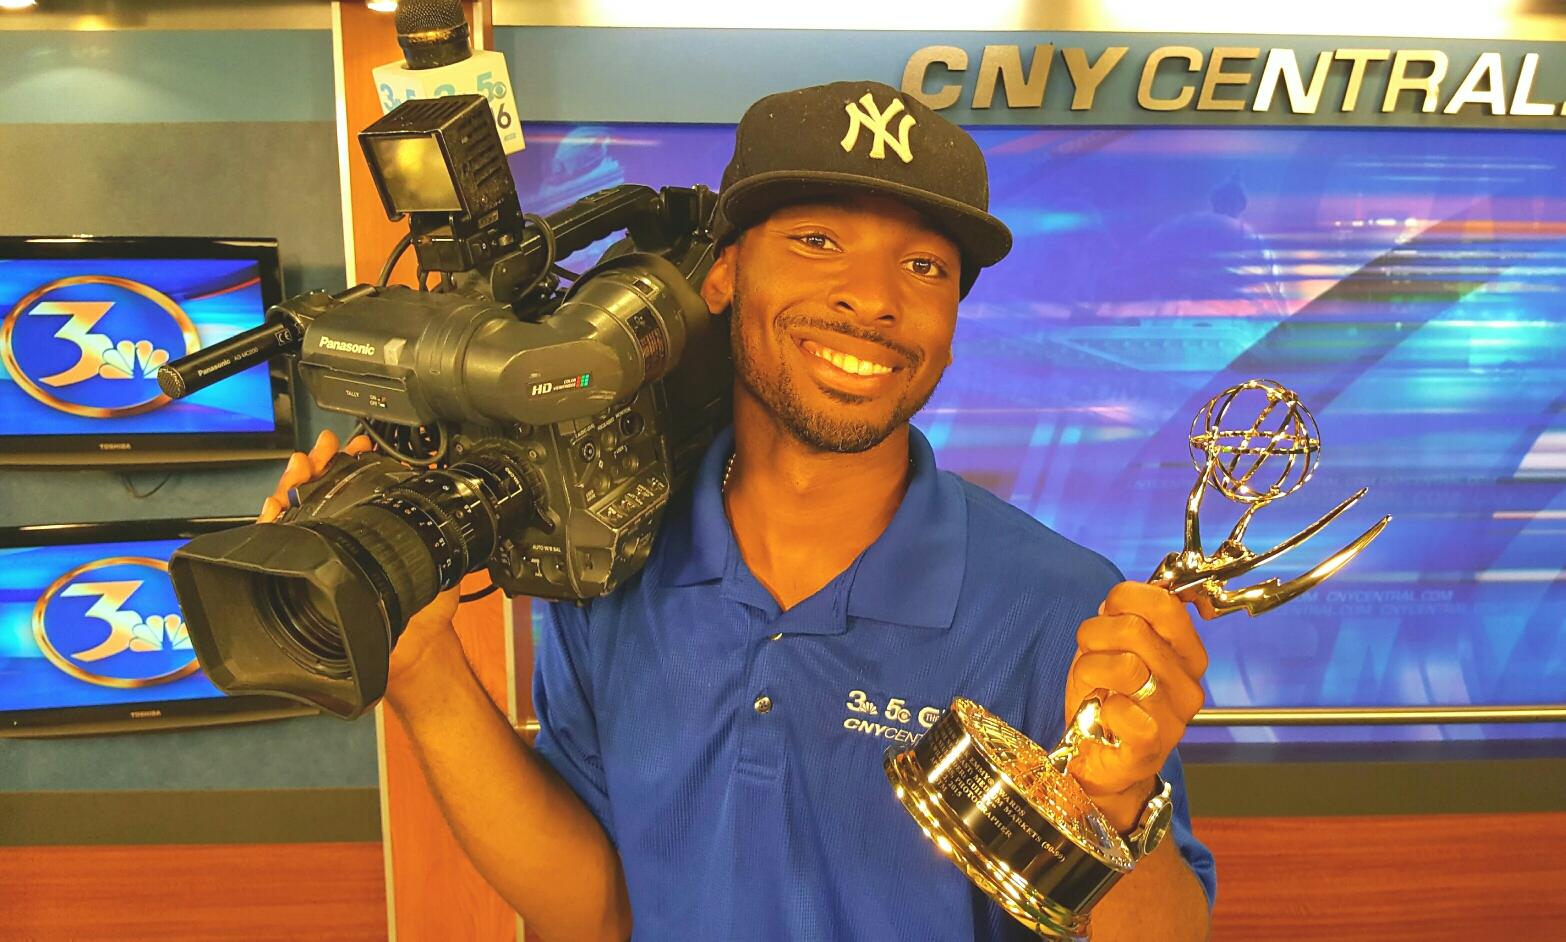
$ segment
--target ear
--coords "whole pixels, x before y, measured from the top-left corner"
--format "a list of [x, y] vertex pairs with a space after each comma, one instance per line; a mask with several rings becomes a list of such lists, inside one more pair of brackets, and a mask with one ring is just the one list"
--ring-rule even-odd
[[729, 244], [721, 250], [701, 286], [700, 293], [711, 314], [718, 315], [728, 310], [734, 295], [735, 268], [739, 246], [737, 241]]

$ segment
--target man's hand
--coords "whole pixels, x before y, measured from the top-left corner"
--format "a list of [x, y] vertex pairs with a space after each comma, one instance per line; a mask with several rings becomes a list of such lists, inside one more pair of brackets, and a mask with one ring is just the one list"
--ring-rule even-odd
[[[289, 491], [314, 479], [324, 472], [326, 465], [338, 451], [339, 443], [337, 436], [328, 428], [321, 432], [315, 444], [308, 453], [296, 452], [292, 455], [273, 493], [264, 500], [257, 521], [261, 523], [273, 521], [289, 507]], [[361, 435], [352, 439], [343, 449], [346, 454], [355, 455], [371, 450], [373, 446], [368, 437]]]
[[[389, 658], [386, 699], [399, 714], [419, 707], [420, 698], [427, 694], [439, 698], [450, 681], [450, 671], [465, 669], [465, 657], [452, 622], [459, 604], [459, 586], [437, 594], [433, 600], [409, 619]], [[421, 669], [433, 664], [427, 671]]]
[[[1077, 633], [1078, 651], [1067, 678], [1065, 704], [1068, 725], [1083, 700], [1099, 688], [1110, 692], [1103, 705], [1103, 722], [1121, 742], [1117, 748], [1085, 741], [1070, 770], [1113, 825], [1123, 833], [1131, 831], [1152, 791], [1155, 776], [1184, 734], [1186, 726], [1205, 700], [1200, 682], [1208, 664], [1207, 653], [1183, 604], [1172, 593], [1145, 583], [1124, 582], [1112, 587], [1098, 615], [1083, 622]], [[1140, 702], [1131, 698], [1152, 675], [1156, 690]]]

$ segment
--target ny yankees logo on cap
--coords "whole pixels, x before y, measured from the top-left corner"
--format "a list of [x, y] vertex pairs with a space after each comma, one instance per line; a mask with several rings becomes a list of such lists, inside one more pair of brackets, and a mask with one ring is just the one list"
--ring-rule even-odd
[[894, 139], [888, 128], [891, 119], [904, 111], [902, 99], [894, 98], [889, 106], [883, 111], [876, 105], [871, 93], [867, 92], [856, 102], [848, 102], [844, 107], [850, 119], [849, 127], [840, 143], [843, 151], [852, 153], [862, 127], [869, 129], [873, 137], [872, 144], [868, 156], [874, 159], [885, 159], [885, 146], [890, 146], [904, 163], [911, 163], [912, 155], [908, 139], [909, 129], [918, 121], [910, 114], [903, 114]]

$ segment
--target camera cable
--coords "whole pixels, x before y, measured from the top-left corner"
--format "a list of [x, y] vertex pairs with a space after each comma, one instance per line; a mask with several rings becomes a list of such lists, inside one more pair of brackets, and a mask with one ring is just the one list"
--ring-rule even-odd
[[532, 280], [524, 289], [517, 293], [516, 297], [524, 298], [536, 291], [556, 266], [558, 245], [553, 229], [545, 218], [537, 214], [525, 213], [523, 217], [525, 223], [532, 225], [539, 233], [545, 244], [545, 260]]
[[397, 243], [392, 250], [383, 266], [376, 283], [377, 287], [385, 287], [398, 261], [412, 242], [413, 234], [410, 229]]
[[467, 593], [459, 595], [459, 603], [464, 603], [474, 601], [487, 596], [497, 590], [499, 587], [496, 583], [492, 582], [488, 586], [482, 589], [471, 593]]
[[386, 432], [375, 425], [384, 424], [393, 430], [400, 429], [405, 431], [412, 445], [423, 426], [416, 428], [393, 425], [389, 423], [377, 423], [360, 418], [356, 424], [355, 435], [362, 431], [385, 453], [407, 465], [414, 466], [424, 466], [437, 463], [445, 458], [450, 444], [450, 437], [445, 424], [437, 421], [433, 426], [438, 436], [433, 451], [422, 456], [412, 454], [390, 438], [396, 431]]

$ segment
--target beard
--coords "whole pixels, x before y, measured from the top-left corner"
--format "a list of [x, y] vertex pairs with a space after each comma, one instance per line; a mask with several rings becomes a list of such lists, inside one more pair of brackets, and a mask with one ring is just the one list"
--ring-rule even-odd
[[[792, 437], [816, 451], [844, 454], [864, 452], [882, 443], [895, 431], [907, 424], [932, 396], [944, 370], [927, 391], [908, 390], [900, 397], [891, 414], [883, 420], [830, 415], [807, 405], [790, 372], [783, 368], [769, 376], [760, 368], [757, 344], [746, 336], [743, 279], [737, 277], [730, 309], [731, 352], [736, 377], [753, 396], [762, 403]], [[783, 327], [796, 323], [825, 327], [886, 345], [887, 341], [869, 332], [845, 331], [841, 325], [829, 325], [801, 316], [779, 316], [774, 326], [776, 336], [785, 336]], [[847, 405], [863, 403], [867, 399], [824, 388], [827, 397]], [[922, 360], [918, 352], [896, 347], [914, 370]]]

